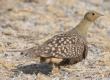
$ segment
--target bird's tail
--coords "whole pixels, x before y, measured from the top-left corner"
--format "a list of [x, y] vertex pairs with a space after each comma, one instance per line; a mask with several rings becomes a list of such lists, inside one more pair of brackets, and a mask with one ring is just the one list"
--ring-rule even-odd
[[21, 52], [21, 55], [24, 56], [28, 57], [33, 58], [39, 57], [40, 55], [38, 52], [39, 45], [36, 46], [28, 49], [27, 49]]

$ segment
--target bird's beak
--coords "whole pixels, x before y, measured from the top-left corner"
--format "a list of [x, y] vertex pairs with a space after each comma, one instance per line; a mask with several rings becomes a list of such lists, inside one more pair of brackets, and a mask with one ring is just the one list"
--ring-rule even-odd
[[104, 16], [104, 15], [100, 13], [99, 16]]
[[97, 14], [97, 18], [105, 15], [102, 15], [104, 14], [99, 13]]

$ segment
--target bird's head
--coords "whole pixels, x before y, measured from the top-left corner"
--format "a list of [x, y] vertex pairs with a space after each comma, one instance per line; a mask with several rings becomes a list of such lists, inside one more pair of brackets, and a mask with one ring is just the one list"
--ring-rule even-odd
[[103, 15], [95, 11], [90, 11], [86, 13], [84, 17], [84, 19], [89, 20], [87, 21], [93, 22], [98, 18], [101, 16], [103, 16]]

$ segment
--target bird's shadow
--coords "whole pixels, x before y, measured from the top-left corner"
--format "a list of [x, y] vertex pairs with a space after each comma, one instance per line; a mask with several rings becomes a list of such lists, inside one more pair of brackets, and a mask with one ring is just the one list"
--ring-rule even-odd
[[19, 74], [17, 73], [22, 71], [24, 74], [36, 74], [36, 76], [39, 72], [47, 75], [50, 74], [51, 70], [52, 72], [52, 66], [47, 64], [29, 64], [31, 65], [18, 66], [17, 67], [17, 68], [13, 70], [15, 73], [15, 74]]

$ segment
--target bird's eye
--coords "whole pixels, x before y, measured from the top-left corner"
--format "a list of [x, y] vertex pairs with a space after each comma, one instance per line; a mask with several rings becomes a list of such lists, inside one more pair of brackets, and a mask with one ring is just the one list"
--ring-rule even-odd
[[92, 15], [95, 15], [95, 13], [92, 13]]

